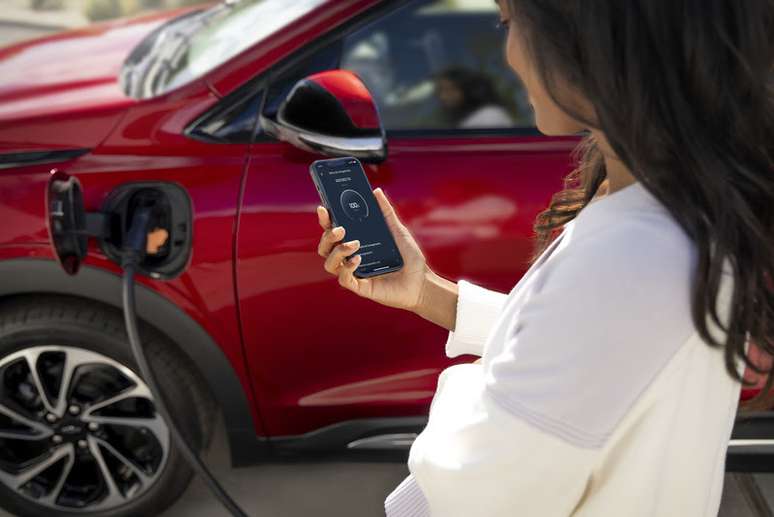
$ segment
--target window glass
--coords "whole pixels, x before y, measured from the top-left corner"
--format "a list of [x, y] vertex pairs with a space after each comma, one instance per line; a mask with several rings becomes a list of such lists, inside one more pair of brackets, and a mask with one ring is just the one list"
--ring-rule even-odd
[[521, 83], [505, 61], [505, 31], [496, 29], [499, 18], [497, 6], [493, 0], [435, 0], [413, 2], [348, 36], [344, 42], [340, 67], [355, 72], [361, 77], [375, 97], [386, 129], [417, 129], [428, 130], [509, 128], [530, 127], [534, 125], [533, 115]]

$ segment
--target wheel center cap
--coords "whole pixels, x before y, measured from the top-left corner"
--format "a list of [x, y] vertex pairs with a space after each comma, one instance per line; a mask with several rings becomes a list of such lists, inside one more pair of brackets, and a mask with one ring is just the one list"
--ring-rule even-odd
[[79, 439], [84, 438], [87, 433], [87, 428], [86, 424], [78, 420], [65, 419], [55, 429], [56, 434], [60, 435], [66, 441], [76, 441]]
[[81, 425], [71, 424], [68, 424], [61, 426], [59, 430], [61, 434], [69, 436], [79, 434], [83, 431], [83, 427]]

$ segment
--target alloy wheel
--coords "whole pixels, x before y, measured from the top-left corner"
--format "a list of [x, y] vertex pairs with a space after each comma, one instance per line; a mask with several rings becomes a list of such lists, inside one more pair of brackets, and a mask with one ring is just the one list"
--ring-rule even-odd
[[0, 483], [37, 504], [63, 511], [103, 511], [112, 509], [134, 500], [150, 488], [162, 472], [169, 454], [169, 430], [153, 405], [153, 398], [146, 384], [127, 367], [102, 354], [73, 346], [35, 346], [15, 352], [0, 360]]

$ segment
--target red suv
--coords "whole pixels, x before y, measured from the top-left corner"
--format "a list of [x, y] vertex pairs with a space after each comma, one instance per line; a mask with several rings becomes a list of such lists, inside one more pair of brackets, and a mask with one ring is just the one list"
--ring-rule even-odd
[[[66, 276], [54, 259], [48, 236], [45, 194], [52, 170], [63, 171], [81, 181], [86, 209], [98, 212], [115, 188], [135, 182], [163, 181], [181, 185], [191, 199], [192, 213], [192, 250], [186, 271], [171, 281], [143, 277], [137, 293], [145, 341], [175, 417], [196, 445], [206, 448], [218, 413], [223, 415], [234, 465], [246, 465], [269, 457], [337, 451], [359, 454], [397, 453], [400, 460], [424, 423], [439, 371], [450, 364], [443, 351], [444, 331], [412, 315], [376, 305], [345, 291], [323, 270], [316, 248], [320, 232], [314, 211], [319, 199], [307, 172], [310, 163], [321, 156], [273, 138], [267, 128], [296, 83], [307, 76], [340, 68], [354, 71], [368, 87], [378, 107], [389, 150], [386, 158], [365, 166], [372, 185], [383, 187], [420, 243], [434, 269], [448, 278], [465, 278], [507, 292], [525, 270], [531, 250], [532, 222], [570, 170], [574, 138], [545, 137], [536, 132], [521, 85], [505, 64], [493, 1], [244, 0], [105, 23], [0, 49], [0, 255], [0, 505], [22, 515], [151, 515], [175, 500], [191, 478], [129, 354], [120, 309], [120, 269], [94, 242], [78, 276]], [[726, 463], [729, 469], [768, 470], [774, 457], [774, 418], [758, 411], [738, 420]]]

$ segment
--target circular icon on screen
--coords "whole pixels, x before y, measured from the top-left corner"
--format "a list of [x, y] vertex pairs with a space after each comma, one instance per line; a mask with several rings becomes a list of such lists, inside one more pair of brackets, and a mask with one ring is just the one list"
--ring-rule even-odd
[[368, 205], [363, 197], [357, 192], [351, 189], [347, 189], [342, 192], [340, 196], [340, 202], [344, 212], [347, 216], [356, 221], [362, 221], [368, 217], [369, 213]]

